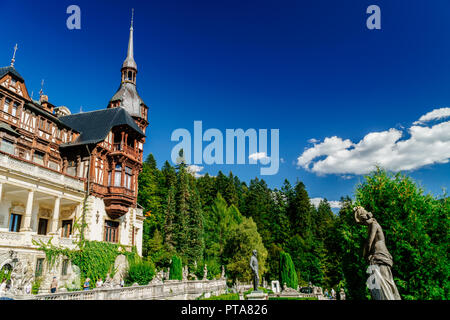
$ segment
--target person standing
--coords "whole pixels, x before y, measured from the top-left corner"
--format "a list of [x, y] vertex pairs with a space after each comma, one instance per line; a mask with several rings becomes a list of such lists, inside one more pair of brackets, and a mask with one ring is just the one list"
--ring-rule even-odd
[[83, 285], [83, 290], [89, 290], [90, 288], [90, 279], [88, 278], [87, 277]]
[[335, 299], [336, 297], [336, 293], [333, 287], [331, 290], [331, 295], [332, 299]]
[[51, 293], [56, 293], [58, 285], [58, 283], [56, 277], [53, 277], [53, 279], [51, 283], [50, 290]]
[[101, 288], [103, 284], [102, 278], [99, 278], [96, 283], [96, 288]]

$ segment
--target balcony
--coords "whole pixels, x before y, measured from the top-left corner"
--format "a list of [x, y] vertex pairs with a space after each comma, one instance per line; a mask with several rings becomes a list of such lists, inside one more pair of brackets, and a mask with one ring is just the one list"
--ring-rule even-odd
[[131, 206], [134, 205], [135, 201], [134, 191], [123, 187], [114, 187], [112, 186], [107, 188], [108, 190], [104, 197], [105, 209], [109, 216], [113, 219], [117, 219], [126, 214]]
[[115, 143], [117, 144], [113, 144], [113, 146], [111, 154], [123, 154], [137, 161], [142, 161], [142, 154], [131, 147], [125, 144]]

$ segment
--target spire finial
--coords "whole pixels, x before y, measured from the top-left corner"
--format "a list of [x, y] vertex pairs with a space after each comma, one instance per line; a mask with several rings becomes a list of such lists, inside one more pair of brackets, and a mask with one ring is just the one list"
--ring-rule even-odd
[[129, 36], [129, 40], [127, 54], [126, 60], [124, 62], [122, 66], [122, 68], [128, 67], [132, 68], [137, 69], [137, 66], [134, 60], [134, 54], [133, 35], [133, 31], [134, 13], [134, 9], [133, 7], [132, 12], [131, 23]]
[[11, 67], [15, 66], [14, 65], [16, 52], [18, 48], [17, 42], [16, 45], [14, 47], [14, 51], [13, 56], [11, 62]]
[[39, 92], [39, 95], [42, 96], [43, 94], [44, 80], [45, 79], [42, 79], [41, 84], [41, 88]]

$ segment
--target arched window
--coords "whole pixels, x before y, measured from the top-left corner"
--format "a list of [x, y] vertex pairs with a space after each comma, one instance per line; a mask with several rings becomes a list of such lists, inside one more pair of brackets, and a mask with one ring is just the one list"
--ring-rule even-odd
[[132, 71], [128, 71], [128, 79], [126, 80], [132, 81], [133, 79], [133, 75]]

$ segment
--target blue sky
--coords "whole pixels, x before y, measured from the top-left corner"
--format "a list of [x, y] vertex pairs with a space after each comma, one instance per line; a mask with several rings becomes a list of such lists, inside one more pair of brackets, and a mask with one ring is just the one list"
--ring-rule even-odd
[[[134, 34], [135, 58], [138, 65], [137, 86], [141, 96], [149, 107], [149, 126], [144, 154], [153, 153], [160, 166], [167, 159], [176, 143], [170, 141], [171, 132], [180, 127], [193, 131], [193, 121], [202, 120], [204, 129], [219, 128], [225, 135], [225, 129], [280, 129], [280, 156], [284, 160], [277, 175], [263, 177], [271, 187], [279, 187], [286, 177], [293, 183], [298, 179], [304, 182], [311, 197], [325, 197], [330, 200], [339, 200], [340, 196], [352, 195], [366, 161], [384, 162], [394, 170], [403, 170], [408, 162], [414, 169], [406, 171], [429, 192], [438, 195], [449, 186], [450, 168], [448, 161], [449, 140], [445, 126], [431, 129], [434, 124], [450, 119], [434, 118], [423, 125], [430, 131], [414, 134], [409, 129], [423, 116], [432, 111], [450, 106], [450, 1], [353, 0], [333, 1], [180, 1], [36, 1], [1, 1], [2, 26], [8, 26], [1, 35], [0, 66], [9, 65], [15, 43], [19, 45], [15, 66], [25, 79], [29, 91], [37, 98], [41, 79], [45, 79], [44, 91], [54, 105], [67, 105], [73, 113], [104, 108], [119, 86], [121, 65], [126, 55], [131, 9], [135, 8]], [[246, 182], [260, 174], [259, 165], [203, 165], [202, 173], [216, 174], [219, 169], [227, 173], [231, 170]], [[373, 3], [381, 8], [382, 30], [366, 29], [366, 8]], [[76, 3], [81, 9], [81, 30], [67, 30], [66, 25], [66, 7]], [[297, 160], [307, 149], [315, 158], [302, 157], [304, 166], [298, 166]], [[389, 153], [389, 143], [400, 150], [395, 157]], [[422, 146], [417, 139], [426, 135], [430, 142]], [[341, 157], [339, 151], [346, 151], [349, 155]], [[374, 138], [370, 133], [385, 132]], [[400, 141], [406, 141], [406, 147], [400, 148]], [[337, 137], [325, 143], [325, 138]], [[367, 136], [365, 143], [357, 144]]]

